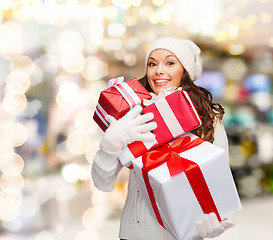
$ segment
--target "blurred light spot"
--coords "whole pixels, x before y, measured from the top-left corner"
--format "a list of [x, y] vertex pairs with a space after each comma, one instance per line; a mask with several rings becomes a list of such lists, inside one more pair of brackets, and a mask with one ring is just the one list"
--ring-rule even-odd
[[60, 157], [60, 160], [67, 161], [73, 157], [74, 157], [74, 155], [68, 151], [66, 142], [64, 142], [66, 141], [62, 142], [58, 144], [57, 145], [56, 150], [56, 154], [59, 159]]
[[224, 93], [224, 98], [227, 100], [231, 101], [235, 101], [238, 97], [239, 91], [239, 87], [235, 85], [231, 84], [229, 85], [228, 86], [227, 84], [226, 89]]
[[6, 154], [14, 153], [14, 150], [10, 142], [7, 141], [3, 139], [0, 139], [0, 164], [3, 164], [9, 161], [10, 160], [8, 156], [7, 158], [6, 155], [9, 156]]
[[24, 197], [23, 200], [21, 209], [20, 213], [20, 217], [23, 218], [30, 218], [34, 217], [39, 210], [40, 210], [40, 206], [37, 200], [33, 197]]
[[15, 120], [15, 115], [16, 114], [12, 113], [7, 112], [3, 106], [4, 105], [0, 103], [0, 127], [4, 127], [9, 124]]
[[83, 76], [85, 78], [90, 81], [93, 81], [98, 80], [104, 77], [108, 74], [108, 65], [97, 58], [95, 57], [87, 57], [85, 60], [85, 65], [81, 73]]
[[72, 73], [76, 73], [80, 72], [83, 68], [85, 63], [85, 59], [83, 54], [80, 52], [65, 52], [67, 53], [63, 53], [61, 57], [61, 65], [67, 72]]
[[139, 46], [140, 42], [138, 38], [134, 37], [132, 38], [131, 38], [127, 41], [126, 46], [127, 48], [132, 49], [137, 48]]
[[247, 72], [248, 68], [246, 64], [243, 60], [234, 58], [229, 58], [231, 59], [226, 60], [224, 64], [223, 65], [222, 69], [224, 72], [227, 78], [233, 80], [240, 80], [244, 77]]
[[67, 147], [69, 151], [73, 154], [77, 155], [81, 155], [85, 154], [87, 148], [90, 142], [88, 135], [85, 134], [80, 132], [74, 132], [70, 134], [67, 139]]
[[70, 185], [65, 185], [63, 184], [61, 188], [56, 191], [55, 196], [57, 200], [61, 202], [66, 201], [73, 199], [76, 195], [77, 193], [74, 187]]
[[262, 12], [264, 13], [261, 13], [259, 17], [260, 21], [260, 22], [265, 23], [270, 23], [272, 19], [272, 18], [271, 14], [267, 12]]
[[137, 7], [138, 7], [142, 4], [142, 0], [131, 0], [131, 2], [132, 6]]
[[36, 235], [34, 240], [54, 240], [55, 238], [53, 234], [49, 232], [44, 230], [45, 231], [42, 231], [37, 234]]
[[[37, 190], [33, 192], [33, 197], [37, 200], [40, 205], [46, 202], [54, 196], [54, 189], [49, 184], [47, 179], [45, 178], [40, 178], [37, 182]], [[27, 183], [25, 184], [25, 188], [30, 187], [26, 185], [28, 185], [27, 181], [24, 181]]]
[[259, 168], [256, 167], [256, 168], [252, 170], [252, 174], [256, 179], [260, 179], [260, 180], [264, 178], [265, 176], [265, 171], [263, 169]]
[[77, 84], [73, 82], [63, 82], [62, 84], [61, 82], [59, 93], [62, 98], [66, 101], [75, 101], [75, 98], [76, 100], [79, 93], [79, 88]]
[[4, 97], [2, 102], [4, 109], [8, 112], [13, 114], [15, 113], [19, 113], [23, 111], [26, 107], [27, 103], [27, 99], [25, 95], [23, 94], [19, 94], [11, 92], [8, 92]]
[[272, 127], [262, 127], [264, 128], [260, 129], [259, 133], [257, 136], [258, 154], [258, 158], [262, 163], [267, 164], [271, 163], [273, 159], [273, 150], [272, 145], [273, 147], [273, 131]]
[[158, 24], [160, 20], [158, 15], [155, 11], [155, 13], [152, 13], [149, 18], [149, 21], [153, 24]]
[[89, 0], [89, 3], [92, 5], [97, 6], [101, 4], [101, 0]]
[[[19, 232], [23, 227], [23, 223], [21, 219], [17, 218], [9, 222], [3, 222], [2, 225], [4, 228], [12, 232]], [[12, 240], [11, 238], [10, 240]]]
[[5, 173], [1, 175], [0, 184], [4, 190], [8, 193], [17, 193], [21, 191], [23, 189], [24, 185], [24, 177], [23, 179], [22, 175], [11, 176], [7, 175]]
[[129, 27], [130, 26], [135, 26], [138, 22], [138, 17], [133, 15], [127, 15], [124, 19], [124, 24]]
[[[241, 106], [243, 107], [237, 108], [234, 112], [234, 120], [235, 120], [237, 125], [245, 127], [251, 128], [255, 127], [257, 121], [254, 112], [253, 114], [253, 109], [250, 108], [246, 106]], [[243, 144], [244, 144], [244, 142], [240, 143]], [[242, 146], [243, 148], [245, 147], [243, 146]]]
[[30, 118], [32, 118], [36, 115], [37, 115], [39, 111], [42, 107], [42, 105], [41, 101], [40, 101], [36, 99], [35, 99], [32, 101], [28, 102], [26, 109], [24, 111], [24, 115]]
[[97, 208], [88, 208], [84, 213], [82, 217], [82, 223], [85, 228], [95, 230], [99, 229], [103, 224], [102, 218], [98, 216], [98, 213], [99, 209]]
[[165, 2], [165, 0], [152, 0], [153, 4], [157, 6], [162, 6]]
[[124, 60], [125, 64], [129, 66], [134, 66], [136, 64], [137, 60], [137, 58], [135, 54], [133, 53], [129, 53], [125, 55]]
[[271, 37], [270, 39], [269, 37], [268, 43], [269, 47], [273, 48], [273, 37]]
[[104, 17], [109, 19], [112, 20], [116, 18], [117, 18], [119, 13], [118, 14], [118, 9], [116, 7], [108, 6], [103, 8], [104, 13]]
[[109, 193], [108, 195], [105, 193], [101, 191], [97, 191], [93, 192], [91, 199], [93, 206], [95, 206], [94, 209], [95, 215], [100, 219], [106, 219], [109, 214], [109, 208], [106, 208], [107, 204], [109, 201]]
[[86, 151], [85, 156], [88, 162], [91, 163], [92, 163], [94, 157], [96, 153], [100, 148], [99, 145], [100, 141], [92, 141], [88, 146]]
[[3, 163], [0, 162], [0, 170], [4, 173], [11, 176], [20, 174], [22, 171], [24, 167], [24, 162], [22, 158], [19, 154], [12, 152], [14, 153], [9, 153], [5, 154], [5, 158], [6, 158], [5, 162]]
[[[36, 64], [38, 69], [36, 69], [36, 71], [38, 71], [39, 72], [35, 74], [41, 76], [44, 73], [40, 73], [40, 71], [44, 71], [52, 73], [57, 73], [59, 70], [60, 60], [58, 56], [56, 55], [57, 50], [55, 50], [56, 46], [56, 45], [51, 44], [47, 50], [47, 54], [45, 54], [41, 56], [37, 59], [35, 61]], [[38, 81], [32, 77], [32, 85], [34, 85], [40, 82], [41, 80], [39, 79]], [[35, 69], [33, 70], [35, 71]]]
[[120, 23], [112, 23], [108, 25], [107, 29], [109, 36], [114, 37], [122, 37], [126, 32], [126, 28], [124, 24]]
[[64, 111], [69, 112], [75, 111], [78, 107], [79, 106], [79, 102], [74, 100], [76, 99], [74, 98], [72, 98], [68, 100], [63, 98], [60, 93], [61, 92], [58, 92], [56, 98], [56, 102], [59, 108], [60, 108]]
[[89, 93], [89, 95], [91, 99], [94, 103], [97, 103], [100, 95], [101, 91], [105, 90], [107, 87], [107, 82], [105, 81], [100, 80], [95, 82], [90, 86]]
[[250, 102], [257, 107], [260, 111], [265, 112], [269, 110], [271, 106], [272, 100], [271, 94], [263, 92], [256, 92], [252, 94], [250, 98]]
[[76, 240], [91, 240], [89, 239], [95, 240], [99, 240], [99, 236], [97, 232], [90, 230], [84, 230], [79, 233], [77, 235], [75, 239]]
[[[91, 47], [100, 47], [102, 43], [104, 36], [104, 29], [105, 27], [101, 19], [93, 19], [89, 22], [87, 30], [88, 37], [87, 35], [88, 42], [91, 44]], [[95, 33], [97, 34], [94, 34]]]
[[105, 51], [114, 50], [118, 50], [122, 48], [122, 41], [118, 39], [105, 39], [103, 42], [102, 47]]
[[13, 70], [8, 76], [6, 82], [6, 86], [8, 90], [12, 92], [21, 94], [25, 93], [28, 89], [30, 85], [30, 79], [26, 73], [24, 71], [20, 70]]
[[70, 30], [62, 32], [59, 38], [58, 45], [59, 43], [59, 47], [63, 53], [68, 52], [78, 52], [83, 50], [84, 46], [84, 40], [82, 36], [79, 32]]
[[237, 37], [239, 30], [238, 26], [234, 25], [230, 25], [228, 29], [229, 37], [231, 39], [235, 39]]
[[121, 7], [124, 9], [127, 9], [131, 7], [131, 1], [125, 0], [112, 0], [112, 4], [116, 6]]
[[125, 52], [127, 51], [123, 48], [120, 49], [115, 51], [114, 55], [117, 60], [123, 60], [127, 52]]
[[225, 41], [227, 40], [228, 36], [228, 34], [224, 31], [220, 31], [216, 32], [214, 36], [214, 40], [218, 42]]
[[62, 171], [62, 175], [65, 180], [70, 183], [76, 183], [79, 179], [80, 172], [79, 170], [79, 166], [77, 164], [73, 163], [71, 164], [67, 164], [63, 166]]
[[229, 51], [231, 55], [240, 55], [244, 53], [245, 49], [244, 45], [240, 44], [234, 44], [229, 47]]
[[18, 147], [22, 145], [26, 142], [28, 135], [27, 131], [24, 125], [18, 122], [15, 122], [5, 127], [3, 134], [4, 139], [5, 139], [11, 143], [13, 147]]
[[31, 77], [31, 86], [34, 86], [42, 82], [43, 80], [43, 73], [42, 69], [35, 65], [34, 64], [34, 69], [33, 73]]
[[10, 69], [11, 71], [18, 70], [24, 71], [29, 77], [33, 72], [34, 70], [34, 65], [32, 60], [31, 58], [27, 56], [22, 55], [17, 57], [11, 62]]
[[12, 199], [8, 198], [0, 198], [0, 219], [8, 222], [13, 220], [17, 218], [19, 214], [19, 212], [20, 204]]
[[59, 233], [63, 233], [65, 229], [64, 226], [60, 225], [56, 226], [56, 232]]
[[97, 125], [93, 120], [93, 116], [94, 112], [89, 110], [84, 110], [80, 112], [79, 112], [76, 117], [75, 121], [75, 125], [77, 130], [82, 132], [86, 134], [90, 134], [97, 130]]
[[246, 158], [242, 155], [240, 153], [240, 149], [238, 145], [234, 146], [235, 145], [230, 145], [229, 152], [230, 150], [230, 166], [233, 168], [239, 168], [243, 167], [246, 162]]
[[238, 187], [241, 194], [247, 197], [253, 197], [261, 193], [261, 187], [258, 179], [254, 176], [250, 175], [250, 176], [243, 177], [242, 179], [239, 179], [238, 183]]
[[247, 17], [247, 18], [251, 23], [253, 25], [257, 23], [258, 19], [258, 17], [254, 14], [249, 14]]
[[70, 183], [75, 183], [80, 180], [82, 181], [86, 181], [90, 180], [90, 173], [88, 168], [86, 168], [86, 165], [71, 163], [63, 166], [62, 171], [62, 175], [65, 180]]
[[18, 23], [9, 21], [10, 22], [4, 22], [6, 23], [0, 25], [0, 54], [1, 54], [3, 58], [10, 60], [20, 55], [23, 51], [23, 46], [21, 41], [22, 33], [23, 32], [22, 28]]
[[13, 15], [17, 18], [21, 20], [30, 20], [33, 16], [33, 7], [28, 5], [24, 5], [19, 8], [13, 8]]

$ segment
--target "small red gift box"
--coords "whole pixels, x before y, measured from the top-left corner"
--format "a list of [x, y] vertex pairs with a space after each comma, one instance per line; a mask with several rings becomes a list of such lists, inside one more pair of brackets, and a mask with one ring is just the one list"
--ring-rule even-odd
[[133, 161], [134, 169], [139, 186], [143, 193], [144, 198], [152, 214], [161, 226], [165, 228], [175, 239], [188, 240], [197, 235], [198, 232], [195, 226], [196, 221], [200, 219], [203, 214], [215, 213], [219, 221], [221, 221], [242, 208], [236, 187], [231, 172], [226, 152], [221, 148], [214, 145], [190, 133], [186, 133], [181, 137], [176, 139], [153, 150], [147, 152]]
[[135, 142], [130, 144], [125, 148], [123, 150], [119, 158], [122, 164], [128, 167], [131, 165], [131, 161], [136, 158], [140, 156], [147, 151], [172, 140], [177, 137], [200, 126], [201, 126], [202, 122], [197, 111], [196, 110], [194, 105], [187, 92], [185, 91], [177, 90], [164, 97], [159, 96], [157, 100], [151, 104], [143, 108], [143, 113], [153, 112], [154, 116], [153, 121], [157, 123], [157, 128], [153, 132], [156, 137], [156, 141], [152, 142]]
[[105, 120], [105, 116], [108, 114], [118, 119], [125, 115], [130, 109], [137, 105], [141, 105], [144, 99], [150, 99], [153, 97], [149, 93], [141, 84], [136, 78], [130, 79], [124, 82], [124, 77], [120, 77], [109, 80], [107, 89], [101, 92], [96, 108], [93, 118], [102, 130], [105, 131], [109, 127], [109, 123]]

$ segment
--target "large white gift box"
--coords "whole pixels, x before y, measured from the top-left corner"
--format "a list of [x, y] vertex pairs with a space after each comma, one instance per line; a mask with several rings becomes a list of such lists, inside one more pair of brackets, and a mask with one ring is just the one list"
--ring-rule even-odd
[[140, 156], [146, 152], [172, 140], [177, 137], [202, 125], [202, 121], [188, 93], [179, 89], [174, 91], [173, 87], [160, 92], [156, 100], [149, 100], [145, 99], [143, 100], [144, 104], [148, 104], [143, 109], [144, 114], [149, 112], [153, 113], [154, 117], [152, 121], [157, 123], [157, 128], [152, 131], [155, 135], [155, 140], [152, 142], [144, 142], [138, 141], [134, 142], [123, 148], [122, 152], [119, 157], [120, 161], [123, 165], [127, 167], [132, 168], [132, 160]]
[[183, 240], [190, 239], [198, 234], [195, 223], [204, 213], [215, 212], [220, 221], [228, 217], [233, 213], [241, 209], [241, 204], [231, 171], [229, 165], [229, 161], [224, 150], [190, 133], [186, 133], [181, 137], [174, 140], [169, 143], [147, 152], [133, 161], [133, 165], [140, 187], [152, 213], [160, 224], [176, 239]]

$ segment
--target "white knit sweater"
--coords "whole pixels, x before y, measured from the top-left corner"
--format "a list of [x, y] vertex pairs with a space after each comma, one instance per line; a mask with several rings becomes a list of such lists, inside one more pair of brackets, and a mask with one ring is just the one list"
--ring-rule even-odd
[[[120, 223], [120, 232], [119, 236], [121, 239], [134, 240], [174, 240], [174, 238], [164, 229], [158, 224], [156, 220], [150, 212], [149, 207], [147, 206], [137, 182], [134, 170], [130, 170], [130, 174], [128, 186], [128, 192], [126, 201], [123, 210]], [[93, 161], [91, 173], [94, 184], [100, 191], [111, 191], [113, 188], [118, 174], [122, 167], [118, 159], [119, 152], [115, 153], [110, 153], [101, 148], [96, 154]], [[228, 145], [227, 136], [223, 125], [218, 120], [215, 125], [214, 144], [225, 149], [225, 150], [228, 155]]]

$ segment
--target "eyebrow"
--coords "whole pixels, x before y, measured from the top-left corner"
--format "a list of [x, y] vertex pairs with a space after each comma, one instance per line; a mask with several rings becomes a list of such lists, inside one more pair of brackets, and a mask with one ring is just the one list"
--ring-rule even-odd
[[[165, 58], [165, 59], [169, 57], [175, 57], [175, 55], [171, 54], [169, 56], [168, 54]], [[156, 60], [154, 57], [150, 57], [147, 59], [151, 59]]]

